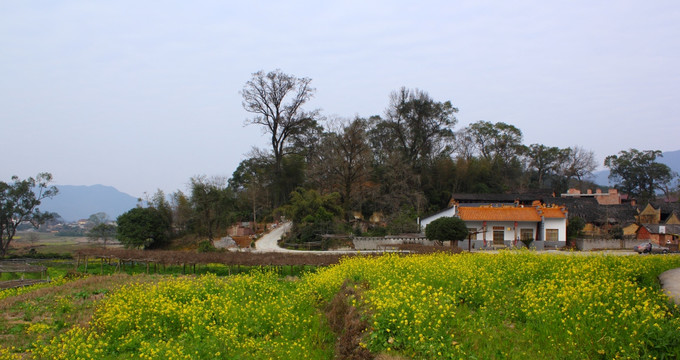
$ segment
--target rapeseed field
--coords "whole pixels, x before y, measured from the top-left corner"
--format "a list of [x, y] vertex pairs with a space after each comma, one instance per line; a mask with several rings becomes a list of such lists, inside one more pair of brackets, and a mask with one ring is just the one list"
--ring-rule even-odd
[[[680, 359], [680, 311], [660, 290], [657, 277], [663, 271], [680, 266], [680, 256], [602, 256], [540, 255], [527, 251], [494, 254], [443, 254], [400, 256], [354, 257], [295, 279], [284, 279], [265, 269], [248, 274], [220, 277], [214, 275], [166, 277], [156, 282], [130, 283], [108, 294], [100, 302], [89, 323], [77, 326], [51, 339], [38, 338], [25, 355], [43, 359], [333, 359], [338, 335], [330, 331], [327, 307], [343, 286], [354, 288], [344, 301], [357, 309], [364, 328], [356, 343], [374, 355], [414, 359]], [[0, 359], [20, 358], [11, 348], [0, 348]], [[41, 331], [54, 324], [44, 321], [27, 331]]]

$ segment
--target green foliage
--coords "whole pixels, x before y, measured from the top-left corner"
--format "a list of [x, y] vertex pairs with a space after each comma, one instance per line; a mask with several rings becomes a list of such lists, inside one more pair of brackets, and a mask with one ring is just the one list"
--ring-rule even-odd
[[212, 241], [208, 240], [205, 240], [198, 243], [198, 253], [214, 252], [217, 250]]
[[436, 102], [426, 92], [417, 89], [410, 90], [403, 87], [398, 91], [393, 92], [390, 97], [390, 104], [386, 112], [386, 128], [390, 136], [382, 141], [390, 141], [396, 143], [396, 148], [411, 166], [415, 168], [441, 155], [449, 155], [452, 151], [454, 135], [452, 129], [457, 120], [454, 116], [458, 111], [450, 101]]
[[230, 217], [229, 215], [234, 206], [234, 197], [231, 189], [226, 187], [226, 180], [219, 178], [214, 178], [210, 179], [202, 177], [195, 177], [191, 179], [191, 202], [194, 213], [193, 220], [193, 228], [196, 233], [201, 236], [205, 236], [212, 241], [229, 223]]
[[578, 217], [572, 217], [568, 219], [567, 232], [567, 238], [571, 239], [578, 238], [582, 236], [582, 231], [586, 224], [586, 222], [582, 218]]
[[387, 232], [392, 235], [402, 234], [409, 233], [415, 233], [419, 231], [417, 220], [417, 214], [415, 210], [411, 207], [402, 207], [401, 211], [391, 218], [389, 220], [387, 228]]
[[125, 247], [132, 248], [145, 248], [143, 249], [156, 248], [162, 246], [166, 243], [169, 237], [170, 225], [167, 221], [166, 216], [155, 208], [134, 208], [117, 217], [117, 238]]
[[337, 221], [342, 219], [343, 210], [339, 201], [340, 197], [338, 193], [333, 193], [325, 195], [321, 195], [315, 190], [308, 190], [303, 188], [299, 188], [291, 194], [291, 198], [289, 203], [278, 210], [284, 214], [294, 222], [294, 228], [286, 242], [291, 243], [322, 242], [322, 234], [332, 234], [342, 230], [343, 226]]
[[606, 157], [604, 165], [610, 169], [609, 179], [617, 183], [617, 188], [624, 192], [636, 197], [641, 201], [645, 201], [654, 198], [657, 190], [662, 190], [666, 184], [670, 183], [678, 175], [673, 173], [667, 165], [657, 162], [656, 159], [661, 156], [661, 150], [648, 150], [640, 151], [636, 149], [631, 149], [627, 151], [620, 151], [618, 155], [611, 155]]
[[284, 214], [295, 223], [326, 223], [332, 221], [342, 215], [343, 210], [339, 202], [339, 194], [337, 193], [322, 195], [316, 190], [308, 190], [303, 188], [299, 188], [292, 192], [289, 204], [281, 208]]
[[468, 235], [468, 230], [464, 221], [459, 218], [453, 217], [443, 217], [433, 221], [426, 226], [425, 232], [428, 239], [434, 241], [458, 241], [466, 239]]
[[87, 233], [77, 225], [71, 225], [65, 224], [56, 234], [56, 236], [71, 237], [78, 237], [83, 236]]
[[39, 225], [54, 217], [54, 214], [40, 212], [38, 207], [44, 199], [53, 197], [59, 192], [56, 187], [47, 185], [52, 181], [52, 175], [48, 173], [40, 173], [34, 178], [30, 177], [24, 180], [19, 179], [17, 176], [13, 176], [11, 183], [0, 181], [0, 257], [6, 254], [10, 244], [17, 231], [17, 227], [24, 223], [30, 223], [37, 227]]

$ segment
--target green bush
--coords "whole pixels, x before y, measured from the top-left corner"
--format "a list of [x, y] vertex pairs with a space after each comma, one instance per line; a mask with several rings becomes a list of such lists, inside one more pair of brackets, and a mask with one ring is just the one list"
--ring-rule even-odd
[[200, 253], [213, 252], [217, 250], [211, 240], [205, 240], [198, 243], [198, 252]]

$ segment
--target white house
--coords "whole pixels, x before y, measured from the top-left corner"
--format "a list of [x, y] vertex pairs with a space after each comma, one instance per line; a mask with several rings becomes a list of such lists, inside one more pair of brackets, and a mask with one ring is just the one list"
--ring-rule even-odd
[[[558, 207], [549, 207], [539, 204], [533, 206], [512, 205], [508, 206], [483, 206], [469, 207], [456, 205], [450, 208], [426, 218], [421, 221], [422, 232], [430, 222], [444, 216], [457, 216], [465, 222], [471, 234], [470, 239], [476, 248], [495, 246], [516, 246], [519, 241], [531, 239], [535, 241], [535, 246], [542, 248], [546, 243], [557, 247], [566, 245], [566, 235], [567, 213], [566, 209]], [[467, 240], [458, 244], [466, 248]]]
[[433, 221], [439, 218], [444, 217], [453, 217], [457, 215], [457, 211], [456, 210], [457, 206], [453, 205], [455, 206], [448, 208], [430, 216], [424, 218], [419, 221], [420, 225], [421, 232], [424, 232], [427, 225]]

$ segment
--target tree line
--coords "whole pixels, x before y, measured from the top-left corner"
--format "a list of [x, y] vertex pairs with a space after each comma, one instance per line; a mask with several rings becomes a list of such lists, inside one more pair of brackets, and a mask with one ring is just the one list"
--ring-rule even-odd
[[[446, 208], [453, 193], [523, 193], [539, 190], [561, 194], [571, 187], [591, 187], [587, 180], [597, 166], [593, 152], [580, 146], [563, 148], [542, 144], [524, 144], [522, 131], [514, 125], [502, 122], [479, 121], [456, 130], [458, 110], [450, 100], [435, 100], [424, 90], [402, 88], [390, 93], [384, 114], [367, 117], [325, 118], [319, 109], [306, 109], [316, 90], [311, 86], [311, 80], [276, 71], [254, 73], [241, 92], [243, 108], [252, 115], [244, 124], [260, 127], [269, 140], [269, 148], [254, 148], [239, 164], [230, 178], [199, 176], [191, 178], [187, 194], [180, 190], [168, 195], [159, 190], [141, 206], [118, 217], [118, 238], [131, 245], [149, 248], [160, 246], [172, 237], [192, 235], [212, 241], [224, 235], [227, 227], [238, 222], [261, 222], [284, 216], [295, 221], [294, 241], [319, 239], [319, 233], [346, 232], [383, 234], [417, 231], [415, 218]], [[660, 189], [669, 194], [677, 190], [677, 176], [667, 166], [657, 162], [660, 150], [641, 151], [631, 149], [607, 157], [604, 164], [611, 170], [611, 178], [622, 191], [645, 200], [653, 198]], [[385, 226], [371, 227], [356, 224], [378, 213]]]
[[[320, 110], [306, 108], [316, 91], [308, 78], [300, 78], [277, 70], [269, 72], [257, 71], [241, 90], [243, 108], [253, 115], [244, 124], [260, 127], [269, 140], [269, 147], [253, 149], [240, 163], [229, 179], [197, 177], [191, 179], [189, 195], [178, 191], [170, 196], [171, 202], [164, 202], [163, 193], [154, 196], [151, 206], [165, 212], [174, 230], [194, 233], [212, 240], [229, 225], [239, 221], [268, 221], [282, 215], [296, 222], [295, 236], [299, 241], [318, 240], [321, 233], [346, 232], [382, 234], [417, 231], [415, 218], [444, 209], [454, 193], [520, 193], [541, 190], [561, 194], [571, 187], [592, 187], [587, 180], [597, 167], [594, 152], [579, 146], [563, 148], [542, 144], [524, 144], [522, 131], [514, 125], [501, 122], [478, 121], [456, 130], [458, 110], [450, 100], [435, 100], [424, 90], [402, 88], [390, 93], [384, 114], [367, 117], [325, 118]], [[651, 176], [659, 183], [668, 184], [674, 174], [654, 161], [660, 152], [642, 152], [632, 149], [609, 157], [605, 165], [611, 169], [613, 180], [629, 179], [620, 169], [629, 169], [630, 158], [644, 153], [661, 172]], [[651, 197], [655, 192], [655, 184], [640, 189], [621, 180], [621, 188], [635, 196]], [[369, 219], [374, 214], [380, 214], [387, 227], [356, 227], [355, 219]], [[646, 173], [649, 169], [642, 167], [638, 172]]]

